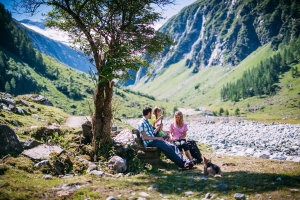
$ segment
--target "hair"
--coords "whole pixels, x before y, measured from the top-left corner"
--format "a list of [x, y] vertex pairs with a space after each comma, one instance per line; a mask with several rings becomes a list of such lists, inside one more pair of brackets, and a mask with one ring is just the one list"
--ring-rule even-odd
[[149, 107], [145, 107], [143, 110], [143, 116], [149, 115], [147, 114], [153, 110]]
[[[182, 127], [184, 124], [183, 115], [181, 111], [176, 111], [174, 115], [174, 125], [179, 126], [177, 127]], [[176, 117], [177, 116], [181, 117], [180, 118], [179, 122], [177, 124]]]
[[155, 114], [156, 120], [158, 117], [158, 112], [161, 111], [162, 111], [162, 109], [158, 107], [155, 107], [153, 111], [154, 116]]

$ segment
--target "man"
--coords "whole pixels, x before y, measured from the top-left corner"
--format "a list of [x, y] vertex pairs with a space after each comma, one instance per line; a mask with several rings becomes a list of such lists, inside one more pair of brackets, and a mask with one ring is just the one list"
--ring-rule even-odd
[[151, 119], [152, 112], [152, 108], [147, 107], [143, 109], [143, 117], [140, 122], [138, 128], [145, 147], [156, 147], [160, 149], [166, 156], [166, 157], [172, 161], [178, 166], [181, 168], [187, 169], [191, 169], [192, 168], [194, 164], [192, 162], [185, 160], [182, 154], [176, 146], [172, 144], [165, 141], [163, 137], [155, 137], [155, 132], [157, 132], [160, 128], [161, 127], [157, 127], [156, 129], [149, 123], [148, 119]]

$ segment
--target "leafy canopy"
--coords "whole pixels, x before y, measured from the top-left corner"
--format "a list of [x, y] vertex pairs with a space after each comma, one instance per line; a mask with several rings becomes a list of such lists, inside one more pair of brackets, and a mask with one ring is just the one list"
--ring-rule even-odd
[[157, 6], [162, 7], [169, 4], [173, 4], [175, 0], [21, 0], [16, 7], [18, 12], [34, 14], [37, 12], [40, 5], [47, 5], [53, 8], [47, 15], [46, 26], [50, 27], [54, 27], [67, 32], [73, 41], [73, 45], [81, 50], [85, 56], [89, 56], [90, 60], [96, 67], [98, 72], [99, 78], [110, 81], [114, 79], [121, 79], [128, 78], [130, 69], [136, 70], [141, 66], [147, 66], [145, 55], [153, 57], [159, 52], [163, 50], [166, 45], [171, 45], [172, 41], [169, 37], [154, 29], [154, 23], [162, 18], [161, 13], [155, 11], [152, 7]]

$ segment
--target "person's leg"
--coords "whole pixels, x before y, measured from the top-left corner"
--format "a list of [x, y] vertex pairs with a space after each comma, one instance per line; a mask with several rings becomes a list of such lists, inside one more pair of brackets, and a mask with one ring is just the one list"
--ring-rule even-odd
[[183, 168], [185, 167], [185, 163], [186, 161], [183, 156], [179, 150], [176, 146], [171, 144], [164, 141], [156, 140], [155, 140], [148, 144], [149, 147], [156, 147], [160, 149], [165, 154], [167, 158], [174, 162], [175, 164], [181, 168]]
[[186, 157], [190, 160], [194, 159], [193, 158], [191, 155], [191, 154], [189, 150], [189, 146], [185, 143], [182, 145], [181, 146], [184, 150]]
[[186, 157], [190, 160], [194, 159], [193, 158], [191, 155], [189, 150], [185, 151], [185, 153]]

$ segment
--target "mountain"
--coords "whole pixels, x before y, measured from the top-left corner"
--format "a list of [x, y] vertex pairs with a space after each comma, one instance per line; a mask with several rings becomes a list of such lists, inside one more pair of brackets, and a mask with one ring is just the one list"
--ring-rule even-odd
[[186, 7], [161, 27], [160, 31], [171, 34], [176, 44], [168, 48], [155, 59], [150, 60], [152, 67], [150, 72], [151, 76], [146, 76], [146, 68], [140, 68], [136, 75], [135, 84], [128, 87], [133, 90], [142, 92], [172, 103], [177, 107], [190, 107], [196, 110], [209, 110], [215, 112], [228, 109], [229, 115], [235, 115], [235, 110], [241, 110], [244, 116], [252, 116], [249, 118], [284, 119], [299, 120], [300, 70], [300, 2], [291, 0], [277, 1], [262, 0], [258, 1], [254, 0], [241, 1], [201, 0]]
[[[23, 28], [31, 39], [34, 46], [37, 50], [46, 55], [50, 56], [67, 65], [75, 69], [88, 73], [89, 70], [94, 68], [88, 60], [87, 58], [80, 55], [73, 49], [69, 46], [59, 41], [49, 38], [49, 32], [52, 36], [56, 36], [60, 33], [55, 32], [51, 32], [51, 31], [45, 28], [43, 21], [39, 22], [34, 22], [27, 19], [19, 21], [19, 27]], [[47, 37], [40, 33], [42, 33], [47, 33]], [[35, 31], [39, 31], [39, 33]]]
[[[281, 42], [291, 40], [298, 37], [300, 33], [300, 2], [296, 0], [230, 0], [226, 1], [222, 0], [199, 0], [194, 3], [186, 7], [170, 19], [159, 30], [164, 33], [168, 33], [172, 37], [176, 43], [173, 47], [168, 47], [157, 59], [150, 61], [155, 69], [153, 72], [154, 76], [149, 78], [145, 78], [144, 81], [153, 80], [163, 69], [167, 68], [171, 65], [184, 60], [186, 66], [193, 69], [193, 73], [198, 73], [202, 68], [213, 66], [234, 66], [238, 64], [250, 54], [260, 47], [271, 42], [271, 48], [276, 50]], [[141, 68], [136, 76], [136, 83], [140, 81], [141, 77], [146, 77], [145, 69]]]

